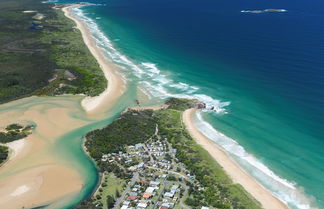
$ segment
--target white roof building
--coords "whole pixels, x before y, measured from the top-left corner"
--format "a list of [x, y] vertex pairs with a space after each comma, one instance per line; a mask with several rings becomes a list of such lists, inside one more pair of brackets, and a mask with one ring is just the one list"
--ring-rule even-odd
[[142, 162], [138, 164], [138, 168], [142, 168], [144, 165], [144, 163]]
[[153, 194], [153, 193], [155, 189], [154, 187], [148, 187], [145, 192], [146, 193]]
[[140, 203], [136, 206], [139, 208], [146, 208], [147, 207], [147, 203], [142, 203], [144, 202]]
[[161, 182], [155, 181], [150, 181], [150, 185], [154, 186], [158, 186], [160, 183]]
[[143, 147], [143, 144], [139, 143], [135, 145], [135, 149], [139, 149]]
[[128, 206], [130, 203], [130, 201], [124, 201], [123, 204], [124, 205]]
[[174, 203], [170, 203], [166, 202], [167, 203], [164, 203], [160, 206], [164, 207], [171, 208], [174, 206]]
[[174, 185], [171, 187], [171, 191], [174, 191], [178, 189], [179, 187], [179, 185]]
[[166, 192], [164, 195], [164, 197], [170, 198], [174, 198], [173, 197], [175, 193], [172, 191], [170, 192]]

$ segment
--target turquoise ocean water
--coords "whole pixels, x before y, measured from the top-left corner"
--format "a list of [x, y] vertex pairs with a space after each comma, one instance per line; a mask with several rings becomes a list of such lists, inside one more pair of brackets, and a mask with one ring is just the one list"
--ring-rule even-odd
[[[320, 27], [324, 22], [322, 11], [324, 4], [319, 1], [308, 2], [304, 1], [243, 1], [231, 2], [223, 0], [202, 2], [178, 0], [174, 1], [163, 0], [112, 0], [108, 1], [99, 0], [91, 1], [92, 5], [75, 9], [74, 14], [85, 21], [108, 59], [119, 66], [121, 75], [126, 79], [129, 87], [127, 104], [131, 105], [136, 89], [140, 89], [148, 94], [152, 102], [158, 103], [169, 96], [188, 98], [196, 98], [206, 103], [208, 108], [214, 107], [214, 111], [205, 111], [199, 114], [199, 129], [210, 138], [215, 141], [243, 168], [276, 196], [293, 208], [309, 208], [313, 207], [324, 208], [324, 132], [323, 127], [324, 119], [324, 30]], [[269, 8], [288, 9], [283, 13], [263, 13], [259, 14], [241, 13], [241, 10]]]

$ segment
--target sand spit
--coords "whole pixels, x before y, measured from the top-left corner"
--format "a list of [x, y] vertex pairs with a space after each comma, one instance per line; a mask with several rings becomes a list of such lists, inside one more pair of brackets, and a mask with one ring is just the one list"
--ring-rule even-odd
[[26, 147], [28, 143], [27, 141], [26, 143], [26, 138], [25, 138], [15, 141], [5, 144], [5, 146], [9, 147], [10, 151], [9, 160], [14, 159], [18, 154], [19, 153], [23, 150], [27, 148]]
[[75, 7], [82, 6], [78, 4], [76, 4], [65, 7], [62, 9], [66, 17], [70, 18], [76, 23], [77, 27], [81, 32], [84, 42], [87, 46], [92, 54], [98, 62], [108, 82], [108, 86], [105, 91], [98, 96], [92, 97], [87, 97], [83, 99], [81, 104], [85, 110], [89, 113], [96, 113], [111, 106], [116, 99], [124, 93], [125, 89], [125, 85], [121, 77], [115, 71], [115, 67], [110, 63], [107, 60], [103, 55], [100, 48], [96, 44], [96, 43], [91, 34], [86, 24], [79, 19], [72, 15], [71, 10]]
[[187, 129], [196, 142], [209, 152], [209, 153], [223, 168], [226, 172], [232, 179], [234, 183], [241, 184], [245, 189], [248, 192], [257, 200], [258, 200], [265, 209], [288, 209], [289, 207], [285, 204], [275, 197], [267, 190], [254, 179], [245, 172], [235, 163], [234, 163], [226, 153], [218, 147], [216, 143], [212, 141], [200, 132], [195, 126], [194, 121], [195, 117], [196, 109], [188, 109], [183, 114], [183, 121]]

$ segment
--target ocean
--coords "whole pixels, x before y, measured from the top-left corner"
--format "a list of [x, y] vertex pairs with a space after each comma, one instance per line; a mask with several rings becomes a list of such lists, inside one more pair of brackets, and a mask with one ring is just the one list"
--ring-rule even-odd
[[[87, 2], [94, 4], [73, 10], [75, 14], [86, 21], [98, 44], [103, 50], [107, 58], [119, 66], [119, 72], [123, 76], [132, 92], [140, 90], [147, 94], [151, 103], [159, 103], [167, 97], [195, 98], [205, 102], [210, 109], [199, 114], [199, 129], [207, 136], [218, 143], [238, 164], [276, 196], [293, 208], [324, 208], [324, 41], [324, 30], [322, 26], [324, 22], [324, 2], [317, 0], [304, 1], [254, 0], [243, 1], [209, 0], [202, 1], [184, 0], [95, 0]], [[242, 10], [262, 10], [270, 8], [288, 10], [284, 12], [243, 13]], [[74, 2], [61, 0], [60, 4]]]

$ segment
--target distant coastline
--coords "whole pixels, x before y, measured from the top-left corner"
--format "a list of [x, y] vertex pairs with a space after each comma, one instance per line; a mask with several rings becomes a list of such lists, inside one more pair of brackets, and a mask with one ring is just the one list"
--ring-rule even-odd
[[67, 6], [62, 9], [66, 17], [72, 20], [76, 23], [77, 27], [81, 32], [83, 40], [89, 49], [91, 53], [97, 60], [103, 72], [108, 84], [106, 88], [100, 95], [93, 97], [89, 96], [82, 100], [82, 105], [85, 110], [90, 113], [94, 113], [98, 111], [98, 109], [102, 109], [103, 107], [107, 107], [107, 104], [110, 105], [123, 93], [125, 89], [124, 84], [122, 79], [114, 70], [114, 66], [107, 62], [107, 61], [103, 56], [99, 47], [97, 47], [95, 42], [90, 33], [89, 30], [84, 22], [78, 18], [74, 16], [71, 12], [72, 8], [83, 6], [86, 4], [73, 4]]

